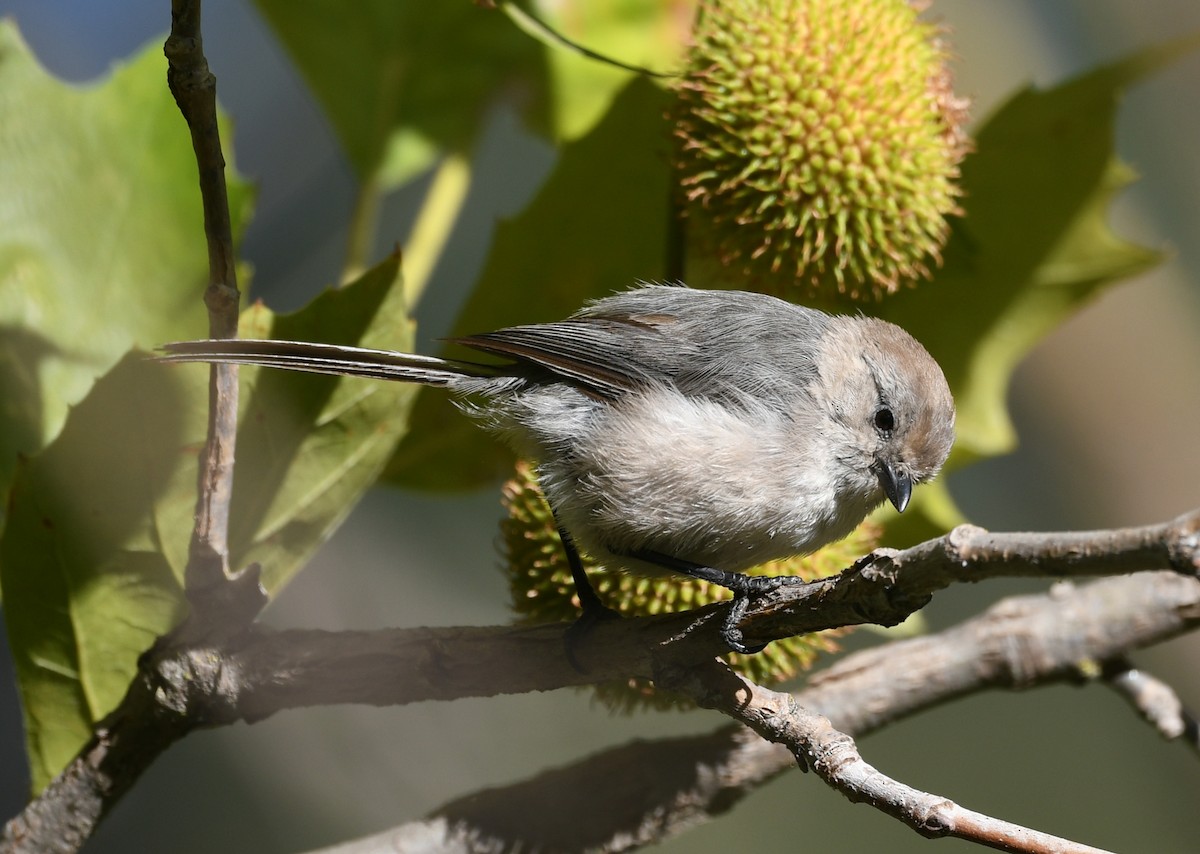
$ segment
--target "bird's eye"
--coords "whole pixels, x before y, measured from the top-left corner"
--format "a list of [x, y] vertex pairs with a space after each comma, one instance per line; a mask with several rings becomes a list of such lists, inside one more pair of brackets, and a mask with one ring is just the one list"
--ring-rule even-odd
[[881, 407], [875, 412], [874, 419], [874, 425], [880, 432], [889, 433], [895, 428], [895, 418], [891, 409], [886, 407]]

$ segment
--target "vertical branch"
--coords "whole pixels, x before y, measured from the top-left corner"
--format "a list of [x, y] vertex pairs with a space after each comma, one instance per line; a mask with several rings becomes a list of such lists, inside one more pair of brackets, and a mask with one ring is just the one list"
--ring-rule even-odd
[[[139, 660], [139, 670], [119, 706], [95, 727], [92, 737], [70, 764], [22, 812], [0, 829], [0, 854], [72, 854], [85, 844], [101, 821], [159, 754], [202, 722], [211, 721], [210, 710], [192, 704], [195, 690], [206, 691], [216, 681], [203, 666], [222, 662], [208, 647], [198, 657], [185, 653], [164, 668], [155, 657], [176, 642], [187, 644], [207, 635], [226, 635], [244, 628], [267, 601], [258, 581], [257, 566], [236, 574], [229, 573], [228, 532], [238, 405], [237, 369], [229, 365], [214, 365], [210, 372], [208, 434], [200, 463], [197, 506], [184, 585], [193, 613], [172, 639], [162, 639]], [[202, 51], [201, 0], [172, 0], [172, 29], [163, 49], [168, 61], [167, 83], [188, 125], [197, 162], [209, 261], [209, 280], [204, 296], [209, 316], [209, 335], [213, 338], [236, 337], [239, 313], [239, 292], [222, 151], [217, 120], [215, 82]]]
[[[215, 79], [204, 56], [201, 29], [201, 0], [172, 0], [172, 28], [163, 50], [168, 60], [167, 83], [188, 125], [197, 162], [209, 261], [209, 280], [204, 297], [209, 316], [209, 335], [213, 338], [236, 337], [240, 298], [225, 176], [225, 165], [218, 128]], [[206, 444], [200, 460], [196, 512], [185, 581], [193, 613], [202, 623], [215, 616], [241, 623], [255, 615], [265, 601], [255, 571], [235, 574], [230, 571], [227, 538], [232, 488], [238, 405], [237, 368], [229, 365], [213, 365], [210, 372], [209, 415]]]

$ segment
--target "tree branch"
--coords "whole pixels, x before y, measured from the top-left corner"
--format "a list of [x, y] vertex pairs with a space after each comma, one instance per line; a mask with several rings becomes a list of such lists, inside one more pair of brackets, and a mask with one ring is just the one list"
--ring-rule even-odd
[[[600, 623], [574, 649], [586, 672], [575, 670], [564, 655], [564, 625], [394, 630], [367, 632], [272, 631], [255, 626], [237, 635], [164, 639], [144, 656], [131, 691], [80, 754], [40, 798], [7, 826], [3, 842], [64, 837], [52, 815], [69, 825], [94, 826], [163, 748], [195, 727], [258, 720], [284, 708], [335, 703], [393, 704], [544, 690], [638, 676], [652, 678], [705, 666], [724, 651], [720, 628], [725, 603], [692, 612]], [[1185, 570], [1197, 564], [1199, 512], [1170, 523], [1141, 529], [1080, 534], [991, 534], [969, 527], [907, 550], [873, 555], [832, 579], [787, 586], [755, 599], [746, 623], [755, 627], [755, 637], [775, 637], [894, 616], [926, 602], [932, 592], [958, 579], [1041, 574], [1078, 576], [1153, 567]], [[1106, 660], [1148, 641], [1180, 633], [1200, 621], [1200, 582], [1180, 575], [1144, 575], [1110, 602], [1084, 596], [1074, 600], [1078, 615], [1065, 605], [1050, 620], [1060, 627], [1072, 623], [1080, 633], [1063, 637], [1072, 654], [1060, 678], [1077, 678], [1082, 646], [1094, 660]], [[911, 704], [922, 706], [921, 681], [905, 682]], [[945, 685], [943, 674], [914, 667], [932, 687]], [[1102, 628], [1085, 626], [1095, 613], [1104, 615]], [[860, 714], [879, 708], [875, 701], [856, 704]], [[895, 674], [892, 654], [877, 667]]]
[[1068, 841], [966, 809], [942, 797], [920, 791], [888, 777], [863, 760], [850, 736], [834, 728], [829, 719], [802, 706], [795, 697], [758, 686], [728, 669], [724, 664], [715, 661], [660, 675], [661, 683], [686, 694], [703, 707], [716, 709], [756, 732], [762, 738], [786, 747], [803, 770], [810, 769], [854, 803], [864, 802], [903, 822], [927, 838], [956, 837], [1000, 850], [1047, 854], [1094, 854], [1100, 850]]
[[[206, 444], [200, 459], [196, 516], [185, 574], [186, 589], [193, 614], [183, 630], [202, 634], [225, 624], [237, 628], [249, 622], [267, 602], [256, 567], [240, 573], [230, 572], [227, 541], [238, 411], [238, 376], [236, 366], [214, 365], [210, 368], [209, 415]], [[197, 162], [209, 263], [209, 280], [204, 297], [209, 317], [209, 338], [237, 337], [240, 298], [216, 102], [216, 82], [204, 56], [201, 29], [201, 0], [172, 0], [172, 28], [163, 49], [168, 61], [167, 83], [189, 128]]]
[[1137, 668], [1123, 655], [1105, 662], [1102, 671], [1106, 683], [1132, 706], [1149, 723], [1167, 740], [1181, 739], [1195, 750], [1200, 750], [1200, 722], [1192, 712], [1185, 708], [1179, 696], [1171, 686], [1147, 672]]
[[[828, 717], [838, 730], [858, 738], [906, 717], [963, 696], [995, 688], [1021, 690], [1082, 679], [1080, 657], [1120, 647], [1127, 651], [1164, 641], [1200, 624], [1200, 584], [1171, 573], [1102, 580], [1077, 589], [1063, 584], [1048, 594], [1009, 598], [953, 628], [937, 634], [893, 642], [850, 655], [811, 679], [808, 687], [794, 696], [798, 704]], [[321, 854], [408, 854], [461, 851], [468, 842], [489, 851], [520, 843], [550, 851], [573, 847], [598, 854], [631, 850], [659, 842], [721, 816], [742, 798], [796, 765], [792, 753], [736, 724], [701, 736], [636, 743], [609, 750], [510, 786], [479, 792], [451, 802], [426, 818], [376, 835], [322, 850]], [[1187, 615], [1182, 623], [1157, 618], [1168, 614]], [[645, 795], [631, 800], [631, 788]]]
[[838, 575], [825, 580], [787, 585], [756, 600], [741, 628], [749, 641], [767, 641], [804, 632], [864, 623], [897, 625], [929, 601], [933, 593], [957, 582], [973, 582], [1002, 577], [1082, 578], [1163, 569], [1194, 577], [1200, 576], [1200, 509], [1165, 523], [1135, 528], [1081, 532], [1027, 533], [992, 533], [976, 526], [962, 525], [945, 535], [901, 551], [879, 550]]

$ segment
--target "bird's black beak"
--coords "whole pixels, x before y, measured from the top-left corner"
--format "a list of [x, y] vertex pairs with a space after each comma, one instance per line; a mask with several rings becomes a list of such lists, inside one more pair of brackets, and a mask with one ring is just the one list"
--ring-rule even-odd
[[882, 459], [877, 459], [876, 472], [885, 495], [897, 510], [902, 513], [907, 506], [911, 497], [913, 484], [910, 476], [897, 470], [891, 463]]

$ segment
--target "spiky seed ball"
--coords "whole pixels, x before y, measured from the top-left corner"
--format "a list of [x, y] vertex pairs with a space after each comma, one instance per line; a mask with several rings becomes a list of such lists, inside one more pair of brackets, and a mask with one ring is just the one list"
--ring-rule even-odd
[[[533, 623], [574, 621], [579, 614], [579, 604], [553, 516], [527, 463], [518, 462], [514, 477], [505, 483], [501, 498], [508, 515], [501, 521], [501, 544], [508, 571], [513, 608], [521, 622]], [[726, 588], [673, 575], [649, 578], [621, 572], [593, 573], [591, 581], [604, 603], [626, 617], [686, 610], [731, 597]], [[731, 653], [726, 657], [732, 667], [761, 685], [785, 681], [808, 669], [820, 653], [837, 649], [834, 638], [845, 632], [837, 630], [777, 640], [759, 654], [747, 656]], [[749, 570], [750, 574], [795, 575], [808, 579], [833, 575], [876, 546], [880, 531], [866, 522], [847, 538], [810, 556], [774, 562]], [[678, 700], [640, 679], [594, 686], [597, 699], [614, 710], [626, 711], [645, 706], [663, 708], [676, 705]], [[595, 566], [584, 556], [585, 567]]]
[[880, 296], [929, 273], [949, 232], [945, 217], [958, 212], [958, 165], [969, 146], [962, 127], [967, 102], [954, 96], [939, 26], [920, 21], [918, 5], [898, 0], [706, 0], [701, 5], [685, 72], [674, 85], [677, 99], [674, 115], [680, 178], [700, 243], [713, 242], [721, 262], [738, 269], [762, 288], [785, 294], [797, 288], [812, 293]]

